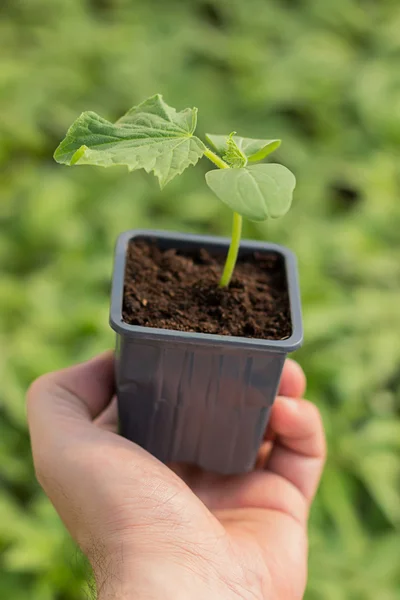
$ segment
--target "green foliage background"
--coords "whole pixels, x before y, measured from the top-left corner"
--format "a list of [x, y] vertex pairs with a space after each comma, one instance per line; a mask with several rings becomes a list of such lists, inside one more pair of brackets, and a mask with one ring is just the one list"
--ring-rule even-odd
[[132, 227], [152, 227], [227, 234], [230, 228], [230, 212], [209, 191], [204, 182], [205, 165], [190, 170], [160, 193], [156, 181], [142, 173], [130, 174], [122, 169], [64, 168], [53, 163], [52, 152], [69, 124], [82, 110], [91, 109], [112, 120], [146, 96], [160, 91], [173, 107], [199, 107], [199, 131], [231, 132], [233, 128], [241, 135], [285, 139], [276, 156], [297, 174], [298, 186], [292, 211], [279, 222], [246, 225], [246, 236], [282, 242], [298, 254], [302, 285], [306, 341], [298, 357], [309, 377], [308, 396], [322, 409], [329, 442], [329, 460], [312, 515], [308, 600], [394, 600], [399, 598], [400, 459], [400, 202], [400, 5], [397, 0], [173, 0], [2, 0], [0, 11], [0, 350], [0, 599], [77, 600], [87, 596], [86, 569], [35, 481], [31, 462], [23, 396], [30, 381], [39, 374], [80, 360], [114, 344], [108, 325], [108, 298], [114, 240], [120, 231]]

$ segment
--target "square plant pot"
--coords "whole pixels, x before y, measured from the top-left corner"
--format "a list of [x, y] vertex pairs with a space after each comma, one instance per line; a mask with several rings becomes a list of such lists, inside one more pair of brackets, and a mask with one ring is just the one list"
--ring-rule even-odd
[[135, 238], [153, 240], [163, 249], [191, 250], [204, 247], [211, 255], [227, 254], [230, 240], [225, 238], [190, 235], [148, 230], [133, 230], [121, 234], [117, 243], [113, 278], [110, 323], [117, 335], [115, 368], [120, 428], [121, 434], [144, 448], [163, 462], [174, 461], [195, 464], [207, 470], [224, 474], [237, 474], [251, 470], [254, 465], [278, 387], [286, 355], [300, 347], [303, 335], [300, 298], [295, 255], [287, 249], [274, 244], [242, 240], [239, 257], [256, 252], [277, 252], [283, 259], [289, 296], [292, 331], [290, 338], [279, 341], [186, 332], [130, 325], [124, 322], [122, 316], [126, 254], [129, 242]]

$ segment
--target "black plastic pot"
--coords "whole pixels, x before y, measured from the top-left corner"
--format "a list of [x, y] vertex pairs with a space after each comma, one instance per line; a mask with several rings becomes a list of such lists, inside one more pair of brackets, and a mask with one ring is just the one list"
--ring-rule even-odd
[[230, 240], [223, 238], [189, 235], [146, 230], [133, 230], [121, 234], [117, 242], [112, 292], [110, 323], [117, 335], [116, 368], [116, 380], [121, 434], [144, 448], [164, 462], [175, 461], [195, 464], [207, 470], [227, 474], [246, 472], [253, 467], [279, 383], [286, 355], [301, 345], [303, 336], [300, 299], [295, 256], [287, 249], [278, 245], [249, 241], [242, 241], [240, 254], [244, 255], [257, 251], [274, 251], [283, 256], [288, 284], [292, 325], [292, 337], [281, 341], [274, 341], [174, 331], [129, 325], [122, 320], [122, 309], [126, 250], [131, 239], [140, 237], [156, 240], [160, 247], [181, 249], [206, 248], [213, 254], [226, 254]]

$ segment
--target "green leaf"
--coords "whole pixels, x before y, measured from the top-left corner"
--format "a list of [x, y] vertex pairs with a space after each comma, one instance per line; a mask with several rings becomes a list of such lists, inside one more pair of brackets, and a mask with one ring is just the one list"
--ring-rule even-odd
[[252, 165], [238, 169], [225, 169], [209, 171], [206, 175], [207, 184], [216, 195], [234, 211], [254, 221], [262, 221], [268, 218], [277, 218], [282, 216], [289, 210], [296, 181], [294, 175], [285, 167], [279, 164]]
[[234, 140], [233, 137], [236, 132], [232, 132], [229, 136], [226, 143], [227, 148], [223, 158], [231, 167], [236, 168], [240, 168], [246, 166], [247, 162], [247, 159]]
[[[277, 149], [282, 144], [280, 139], [270, 140], [246, 138], [234, 135], [232, 139], [236, 144], [238, 148], [246, 157], [251, 162], [255, 162], [260, 161]], [[222, 135], [206, 134], [206, 139], [216, 150], [221, 156], [225, 154], [227, 150], [227, 146], [230, 136]]]
[[138, 106], [134, 107], [114, 124], [92, 112], [84, 112], [69, 129], [65, 138], [55, 151], [54, 157], [57, 162], [69, 165], [95, 165], [105, 167], [124, 165], [131, 171], [142, 168], [149, 172], [153, 171], [158, 178], [161, 188], [189, 166], [196, 164], [203, 154], [205, 149], [203, 142], [193, 135], [197, 122], [197, 109], [188, 109], [178, 112], [164, 102], [161, 95], [155, 95]]

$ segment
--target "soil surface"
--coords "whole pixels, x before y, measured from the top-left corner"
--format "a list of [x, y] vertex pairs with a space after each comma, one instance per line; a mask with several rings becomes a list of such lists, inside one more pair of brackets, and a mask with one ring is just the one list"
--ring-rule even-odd
[[283, 258], [279, 254], [257, 252], [250, 254], [238, 261], [230, 286], [224, 289], [218, 287], [225, 256], [211, 256], [205, 249], [191, 251], [163, 250], [147, 240], [137, 239], [129, 244], [126, 264], [123, 312], [123, 319], [128, 324], [183, 331], [277, 340], [287, 339], [292, 333], [289, 302]]

